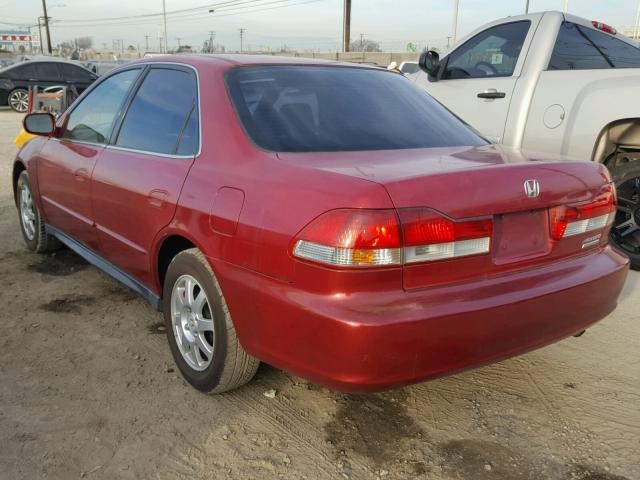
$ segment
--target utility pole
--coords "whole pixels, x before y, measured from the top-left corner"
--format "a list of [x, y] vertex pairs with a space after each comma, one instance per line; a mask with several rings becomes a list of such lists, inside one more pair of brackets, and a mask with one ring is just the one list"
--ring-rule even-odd
[[526, 0], [526, 2], [525, 13], [528, 14], [529, 12], [529, 5], [530, 1], [528, 0]]
[[243, 38], [245, 31], [246, 33], [246, 28], [241, 28], [239, 29], [240, 35], [240, 53], [244, 52], [243, 51]]
[[343, 52], [350, 52], [350, 44], [351, 22], [351, 0], [344, 0], [343, 28]]
[[452, 35], [453, 43], [455, 44], [457, 37], [458, 14], [459, 1], [460, 0], [454, 0], [453, 24], [453, 30]]
[[44, 15], [44, 21], [47, 39], [48, 49], [48, 54], [52, 54], [51, 38], [50, 35], [48, 16], [46, 4], [46, 0], [42, 0], [43, 9]]
[[181, 37], [176, 37], [178, 44], [178, 50], [180, 49], [181, 45]]
[[145, 49], [148, 53], [149, 49], [149, 40], [150, 36], [149, 35], [145, 35], [145, 43], [146, 49]]
[[41, 18], [43, 17], [38, 17], [39, 38], [40, 48], [40, 53], [42, 54], [44, 53], [43, 46], [43, 40], [41, 26]]
[[164, 39], [164, 43], [165, 53], [168, 53], [168, 49], [167, 42], [168, 42], [167, 37], [167, 28], [166, 7], [166, 0], [163, 0], [163, 9], [164, 29], [164, 35], [163, 33]]
[[216, 36], [216, 31], [209, 31], [210, 36], [209, 43], [209, 49], [208, 53], [213, 53], [213, 40]]
[[636, 19], [634, 35], [634, 39], [635, 41], [639, 41], [640, 39], [638, 38], [639, 34], [640, 24], [640, 0], [639, 2], [638, 9]]
[[363, 53], [365, 51], [364, 42], [364, 38], [365, 34], [363, 33], [361, 33], [360, 36], [360, 48]]
[[445, 37], [447, 38], [447, 50], [450, 46], [450, 41], [452, 37], [450, 36]]

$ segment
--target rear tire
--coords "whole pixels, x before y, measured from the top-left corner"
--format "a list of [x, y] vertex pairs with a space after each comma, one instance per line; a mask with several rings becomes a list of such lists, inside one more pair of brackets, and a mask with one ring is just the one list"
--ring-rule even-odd
[[8, 104], [12, 110], [21, 113], [27, 112], [28, 108], [28, 90], [18, 88], [11, 91], [8, 96]]
[[34, 199], [27, 172], [23, 170], [18, 179], [16, 191], [16, 198], [22, 235], [26, 245], [29, 250], [39, 253], [43, 253], [59, 249], [61, 245], [59, 241], [54, 237], [46, 233], [45, 224], [42, 219], [37, 205]]
[[180, 371], [186, 380], [197, 389], [204, 392], [219, 393], [235, 389], [249, 382], [255, 374], [259, 365], [259, 360], [248, 354], [239, 343], [231, 317], [219, 284], [207, 260], [199, 249], [193, 248], [181, 252], [174, 257], [169, 266], [165, 277], [163, 293], [163, 309], [168, 340], [173, 357]]
[[632, 270], [640, 270], [640, 161], [633, 161], [619, 164], [610, 172], [616, 187], [618, 198], [618, 208], [610, 236], [611, 244], [630, 258]]

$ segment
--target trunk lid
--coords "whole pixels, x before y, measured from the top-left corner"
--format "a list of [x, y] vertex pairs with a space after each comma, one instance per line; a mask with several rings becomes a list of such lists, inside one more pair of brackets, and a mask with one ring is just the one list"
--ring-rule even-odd
[[[569, 161], [539, 154], [531, 154], [495, 145], [468, 147], [383, 151], [277, 154], [281, 159], [309, 167], [360, 178], [382, 184], [387, 190], [396, 208], [427, 206], [454, 218], [462, 218], [545, 208], [554, 205], [590, 199], [602, 185], [603, 181], [599, 167], [588, 162]], [[526, 198], [524, 190], [524, 182], [531, 179], [539, 180], [540, 194], [535, 198]]]
[[[384, 185], [396, 209], [427, 207], [455, 221], [487, 217], [493, 220], [490, 253], [428, 263], [404, 264], [404, 287], [409, 289], [485, 276], [546, 263], [568, 256], [585, 253], [584, 234], [554, 242], [550, 237], [549, 207], [592, 201], [608, 180], [603, 166], [583, 161], [573, 161], [545, 155], [528, 153], [495, 145], [469, 147], [383, 151], [279, 154], [280, 159], [300, 165], [364, 179]], [[524, 183], [529, 180], [537, 180], [540, 193], [536, 196], [527, 196]], [[595, 245], [606, 244], [606, 234]]]

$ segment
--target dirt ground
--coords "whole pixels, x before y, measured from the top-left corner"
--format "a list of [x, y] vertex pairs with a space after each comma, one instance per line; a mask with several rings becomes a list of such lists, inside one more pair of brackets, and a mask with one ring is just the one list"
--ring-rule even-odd
[[[617, 311], [580, 338], [572, 338], [530, 354], [462, 374], [382, 394], [370, 395], [340, 395], [263, 364], [254, 382], [237, 391], [212, 397], [193, 390], [175, 370], [160, 317], [147, 303], [67, 250], [43, 257], [24, 250], [11, 194], [10, 169], [16, 150], [11, 141], [19, 130], [19, 115], [0, 110], [0, 427], [0, 479], [141, 479], [262, 479], [277, 478], [338, 479], [401, 478], [499, 480], [640, 480], [640, 274], [630, 274]], [[264, 395], [273, 388], [275, 399]]]

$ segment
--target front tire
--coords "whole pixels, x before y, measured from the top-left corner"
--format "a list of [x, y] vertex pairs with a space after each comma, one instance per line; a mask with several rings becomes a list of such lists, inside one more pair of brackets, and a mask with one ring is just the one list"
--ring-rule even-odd
[[618, 206], [610, 236], [611, 243], [619, 250], [629, 257], [631, 269], [640, 270], [640, 160], [620, 164], [610, 171], [616, 187], [618, 200]]
[[22, 113], [27, 112], [28, 108], [28, 91], [24, 89], [14, 89], [9, 93], [8, 98], [8, 103], [11, 109], [17, 112]]
[[54, 237], [46, 233], [45, 224], [42, 219], [37, 205], [34, 199], [27, 172], [23, 170], [18, 179], [16, 191], [16, 198], [22, 235], [28, 249], [34, 252], [43, 253], [55, 250], [60, 247], [59, 241]]
[[168, 268], [164, 283], [163, 296], [163, 309], [168, 340], [173, 357], [180, 371], [186, 380], [197, 389], [204, 392], [219, 393], [235, 389], [245, 384], [253, 378], [259, 365], [259, 360], [248, 354], [239, 343], [231, 317], [219, 284], [207, 260], [198, 249], [193, 248], [181, 252], [174, 257]]

